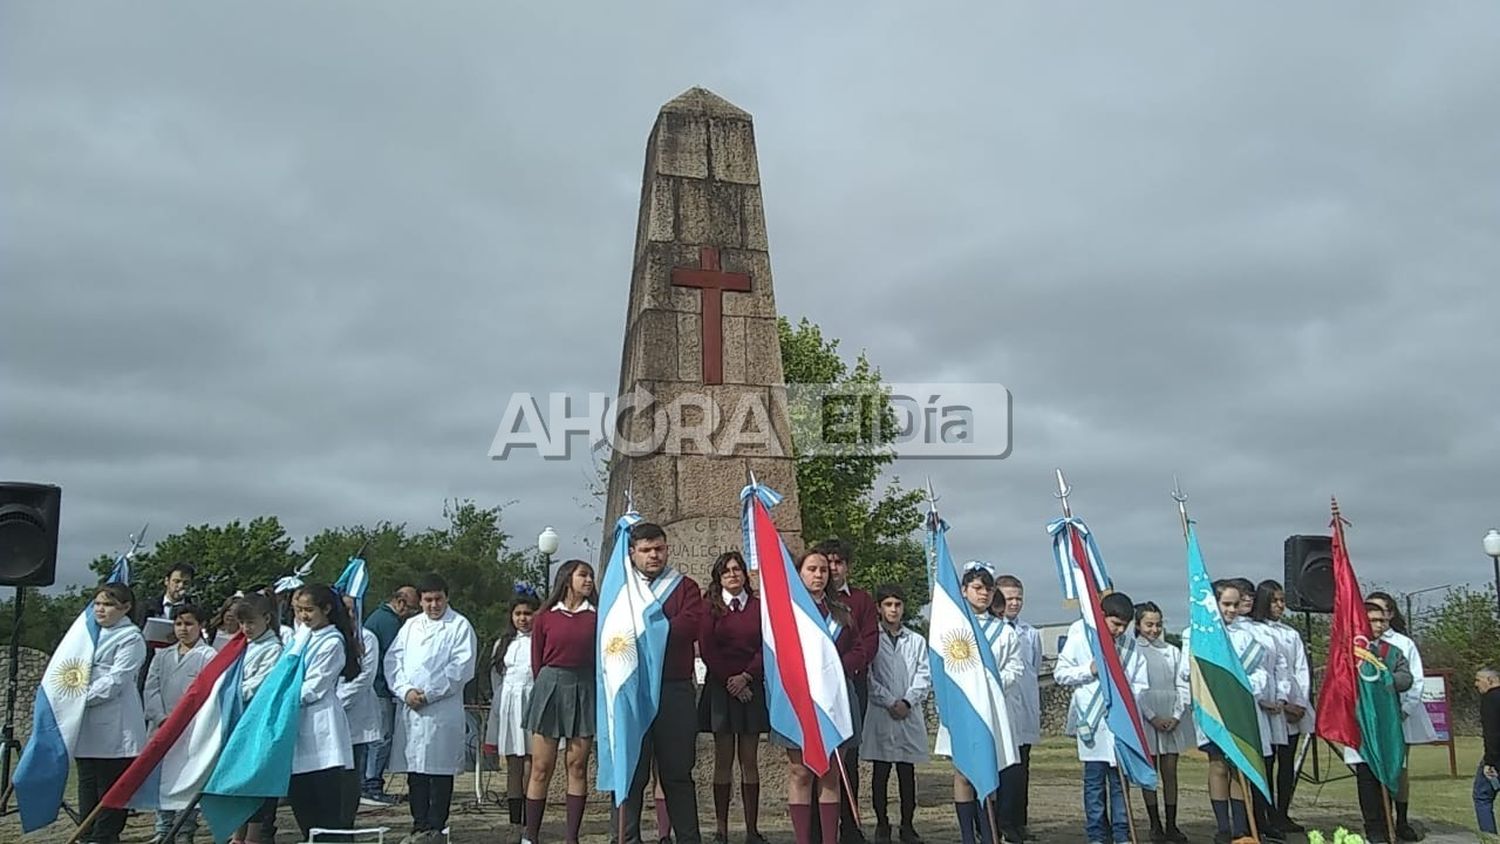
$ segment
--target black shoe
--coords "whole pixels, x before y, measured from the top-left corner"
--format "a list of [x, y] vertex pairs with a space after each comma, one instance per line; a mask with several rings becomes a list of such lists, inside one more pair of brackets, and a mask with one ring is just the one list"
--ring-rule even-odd
[[1258, 830], [1262, 838], [1275, 842], [1286, 842], [1286, 833], [1277, 827], [1268, 825]]
[[1000, 833], [1003, 841], [1015, 844], [1022, 844], [1026, 840], [1024, 833], [1017, 829], [1011, 828], [1001, 828]]
[[1185, 844], [1190, 840], [1176, 825], [1172, 825], [1165, 828], [1166, 840], [1175, 844]]
[[1411, 826], [1410, 823], [1398, 824], [1395, 831], [1397, 840], [1401, 842], [1417, 842], [1422, 841], [1425, 837], [1423, 834]]
[[877, 844], [891, 844], [891, 828], [888, 823], [877, 822], [873, 840]]
[[860, 829], [851, 827], [843, 831], [839, 838], [840, 844], [870, 844]]
[[1154, 844], [1166, 844], [1168, 839], [1164, 828], [1159, 825], [1152, 825], [1149, 833], [1150, 839]]
[[1278, 823], [1279, 828], [1285, 832], [1296, 833], [1304, 833], [1306, 830], [1304, 826], [1293, 820], [1288, 816], [1283, 815]]
[[911, 825], [901, 825], [899, 832], [899, 840], [900, 844], [924, 844], [923, 840]]
[[757, 832], [755, 833], [747, 833], [745, 837], [745, 844], [770, 844], [767, 840]]

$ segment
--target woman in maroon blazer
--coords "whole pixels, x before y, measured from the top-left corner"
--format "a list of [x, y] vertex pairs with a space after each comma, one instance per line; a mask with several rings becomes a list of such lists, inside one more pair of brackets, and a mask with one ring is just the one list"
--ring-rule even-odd
[[699, 650], [707, 671], [698, 709], [700, 732], [712, 733], [715, 744], [713, 790], [716, 818], [715, 844], [725, 844], [728, 839], [728, 817], [734, 760], [739, 757], [747, 844], [766, 844], [758, 831], [759, 787], [758, 755], [759, 735], [770, 730], [763, 678], [759, 600], [751, 588], [744, 559], [737, 550], [721, 554], [712, 566], [704, 597], [710, 611], [705, 616], [699, 639]]

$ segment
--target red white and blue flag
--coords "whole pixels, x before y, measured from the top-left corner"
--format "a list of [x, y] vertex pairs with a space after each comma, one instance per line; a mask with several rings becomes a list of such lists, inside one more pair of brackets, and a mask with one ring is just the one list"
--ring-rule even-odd
[[749, 568], [759, 572], [761, 593], [760, 603], [767, 696], [771, 727], [801, 748], [804, 765], [819, 777], [829, 771], [831, 754], [853, 734], [849, 696], [843, 668], [835, 643], [837, 624], [821, 615], [801, 579], [767, 509], [781, 502], [781, 495], [753, 481], [742, 490], [744, 545]]
[[[1054, 555], [1063, 575], [1074, 584], [1073, 594], [1077, 596], [1091, 651], [1098, 669], [1099, 682], [1089, 685], [1090, 693], [1079, 714], [1078, 732], [1086, 741], [1102, 720], [1113, 735], [1117, 759], [1126, 776], [1144, 790], [1155, 790], [1157, 775], [1147, 744], [1135, 696], [1114, 637], [1109, 634], [1100, 602], [1105, 591], [1112, 589], [1102, 557], [1087, 526], [1079, 519], [1068, 516], [1051, 522], [1047, 528], [1053, 539]], [[1134, 643], [1127, 635], [1120, 637], [1128, 648]]]
[[105, 807], [115, 809], [125, 808], [184, 810], [207, 782], [224, 745], [243, 709], [240, 686], [243, 657], [247, 643], [243, 634], [237, 634], [200, 672], [136, 758], [101, 800]]

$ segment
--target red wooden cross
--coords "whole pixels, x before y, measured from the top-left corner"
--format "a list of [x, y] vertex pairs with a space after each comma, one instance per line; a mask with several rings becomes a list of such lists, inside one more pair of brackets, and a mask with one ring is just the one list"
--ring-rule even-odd
[[700, 324], [702, 356], [702, 383], [715, 385], [723, 383], [722, 355], [723, 351], [722, 308], [722, 295], [724, 291], [747, 292], [751, 290], [750, 274], [726, 272], [721, 269], [719, 252], [716, 247], [701, 246], [699, 267], [674, 267], [671, 272], [671, 285], [701, 289], [701, 311]]

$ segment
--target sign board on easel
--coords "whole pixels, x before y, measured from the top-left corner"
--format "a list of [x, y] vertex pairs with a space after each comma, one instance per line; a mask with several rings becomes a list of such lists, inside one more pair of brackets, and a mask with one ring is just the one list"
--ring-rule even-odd
[[1447, 669], [1425, 670], [1422, 694], [1422, 701], [1438, 738], [1431, 745], [1444, 745], [1448, 748], [1450, 763], [1450, 776], [1457, 777], [1456, 749], [1452, 733], [1449, 690], [1453, 672]]

